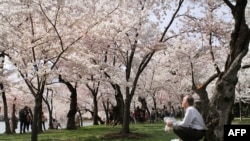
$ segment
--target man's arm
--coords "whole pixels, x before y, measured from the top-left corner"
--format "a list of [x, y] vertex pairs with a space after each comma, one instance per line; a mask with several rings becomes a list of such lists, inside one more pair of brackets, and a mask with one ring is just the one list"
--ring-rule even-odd
[[189, 107], [186, 111], [185, 115], [182, 121], [180, 122], [173, 123], [172, 121], [169, 121], [165, 124], [170, 127], [175, 126], [180, 126], [189, 127], [190, 126], [193, 119], [193, 116], [192, 111]]

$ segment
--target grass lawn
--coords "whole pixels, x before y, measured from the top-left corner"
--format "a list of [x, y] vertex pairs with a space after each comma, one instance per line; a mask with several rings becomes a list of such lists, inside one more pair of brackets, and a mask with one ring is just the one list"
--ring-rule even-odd
[[[41, 141], [169, 141], [172, 139], [178, 138], [172, 131], [168, 132], [164, 132], [165, 123], [163, 122], [160, 122], [152, 124], [147, 123], [143, 124], [131, 124], [130, 126], [131, 134], [127, 137], [123, 137], [118, 133], [121, 129], [121, 125], [114, 126], [108, 125], [89, 126], [81, 127], [80, 129], [71, 131], [69, 130], [47, 130], [44, 132], [38, 135], [38, 140]], [[31, 139], [31, 133], [27, 133], [25, 134], [14, 134], [8, 135], [4, 134], [0, 134], [0, 141], [30, 141]], [[250, 119], [243, 119], [243, 121], [240, 121], [237, 117], [233, 122], [233, 124], [250, 124]]]
[[246, 124], [250, 125], [250, 118], [242, 118], [242, 122], [240, 119], [241, 118], [234, 118], [234, 120], [232, 124]]
[[[127, 137], [121, 137], [119, 133], [121, 129], [121, 125], [114, 126], [108, 125], [89, 126], [81, 127], [80, 129], [71, 131], [69, 130], [47, 130], [44, 132], [38, 135], [38, 140], [41, 141], [169, 141], [172, 139], [178, 138], [172, 133], [174, 132], [168, 132], [168, 133], [164, 131], [165, 123], [163, 122], [157, 122], [159, 123], [151, 124], [146, 123], [144, 124], [130, 124], [130, 129], [132, 134], [131, 134]], [[0, 141], [27, 141], [31, 140], [31, 133], [28, 133], [24, 134], [14, 134], [12, 135], [0, 134]]]

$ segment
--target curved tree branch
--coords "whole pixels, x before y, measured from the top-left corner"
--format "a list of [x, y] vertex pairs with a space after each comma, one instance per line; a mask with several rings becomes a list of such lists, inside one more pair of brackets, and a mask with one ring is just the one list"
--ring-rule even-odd
[[170, 21], [166, 28], [165, 29], [160, 40], [159, 41], [159, 42], [163, 42], [166, 34], [172, 24], [176, 18], [177, 13], [179, 12], [180, 8], [181, 7], [183, 2], [185, 1], [183, 0], [179, 0], [179, 4], [176, 10], [172, 16]]

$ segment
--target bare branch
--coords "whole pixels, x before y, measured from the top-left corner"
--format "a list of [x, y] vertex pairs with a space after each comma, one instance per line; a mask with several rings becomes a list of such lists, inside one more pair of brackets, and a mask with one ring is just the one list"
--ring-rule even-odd
[[228, 0], [223, 0], [233, 12], [234, 9], [234, 5]]
[[173, 14], [171, 19], [169, 23], [165, 29], [159, 42], [163, 42], [165, 36], [170, 27], [175, 19], [176, 16], [179, 11], [181, 6], [183, 5], [181, 4], [185, 1], [183, 0], [179, 0], [179, 4], [174, 14]]
[[214, 55], [212, 47], [212, 32], [210, 32], [209, 37], [209, 44], [210, 52], [214, 66], [218, 74], [221, 72], [217, 64], [216, 64]]
[[242, 66], [242, 69], [245, 69], [250, 68], [250, 64]]
[[196, 88], [196, 83], [195, 85], [194, 77], [193, 64], [190, 58], [190, 55], [189, 57], [191, 70], [191, 77], [192, 81], [191, 79], [192, 83], [192, 88]]
[[60, 5], [57, 9], [56, 16], [55, 17], [55, 21], [54, 25], [56, 26], [59, 13], [60, 9]]
[[52, 26], [54, 29], [60, 42], [61, 49], [64, 50], [64, 47], [61, 35], [59, 33], [57, 28], [55, 24], [53, 24], [53, 23], [49, 17], [48, 17], [43, 8], [40, 2], [39, 6], [42, 12], [46, 18]]

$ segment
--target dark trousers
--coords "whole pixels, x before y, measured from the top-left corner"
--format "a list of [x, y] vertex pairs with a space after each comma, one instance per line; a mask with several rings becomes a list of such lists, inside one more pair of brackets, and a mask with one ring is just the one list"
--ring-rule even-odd
[[150, 123], [154, 123], [155, 119], [155, 115], [151, 115], [150, 118]]
[[178, 136], [184, 141], [197, 141], [201, 139], [205, 136], [205, 131], [203, 130], [198, 130], [186, 127], [178, 126], [174, 126], [173, 129], [174, 133]]
[[28, 121], [26, 123], [26, 128], [28, 132], [29, 130], [30, 126], [32, 129], [32, 122]]
[[21, 135], [23, 133], [25, 133], [26, 123], [25, 121], [20, 121], [20, 131]]
[[45, 122], [43, 120], [42, 122], [42, 126], [43, 130], [46, 130], [45, 126]]

